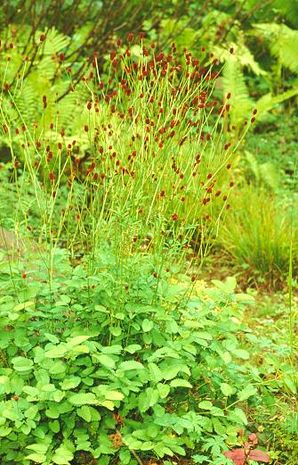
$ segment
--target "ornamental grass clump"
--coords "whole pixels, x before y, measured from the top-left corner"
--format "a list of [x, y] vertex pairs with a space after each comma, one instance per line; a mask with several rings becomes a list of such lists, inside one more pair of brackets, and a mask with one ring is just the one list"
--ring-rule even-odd
[[283, 209], [277, 198], [263, 189], [257, 187], [253, 190], [248, 186], [244, 186], [238, 191], [233, 200], [233, 207], [230, 215], [224, 219], [219, 236], [219, 242], [236, 264], [245, 266], [248, 272], [247, 284], [254, 284], [260, 276], [271, 287], [284, 287], [285, 283], [283, 278], [289, 270], [289, 260], [291, 247], [293, 251], [293, 261], [292, 265], [294, 277], [298, 269], [297, 257], [298, 245], [298, 226], [295, 214], [295, 198], [289, 206], [283, 201]]

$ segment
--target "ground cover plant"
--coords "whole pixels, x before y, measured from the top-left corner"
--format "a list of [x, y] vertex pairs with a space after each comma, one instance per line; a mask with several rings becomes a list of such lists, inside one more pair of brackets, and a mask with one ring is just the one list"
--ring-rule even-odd
[[147, 258], [142, 261], [137, 258], [119, 268], [118, 259], [108, 254], [98, 257], [96, 274], [88, 276], [81, 265], [70, 271], [66, 257], [58, 258], [62, 278], [53, 281], [51, 288], [19, 274], [17, 270], [12, 275], [3, 266], [1, 272], [1, 288], [6, 291], [1, 303], [1, 386], [3, 398], [1, 404], [1, 455], [7, 463], [67, 463], [82, 451], [88, 452], [102, 463], [108, 463], [118, 455], [121, 463], [137, 463], [139, 456], [159, 457], [191, 454], [196, 463], [201, 463], [211, 457], [214, 463], [222, 463], [221, 451], [226, 448], [225, 441], [232, 445], [238, 443], [237, 432], [247, 421], [243, 406], [256, 392], [248, 367], [244, 370], [236, 360], [246, 360], [250, 354], [242, 348], [237, 337], [247, 330], [237, 317], [248, 297], [235, 294], [231, 285], [218, 289], [205, 289], [193, 293], [185, 283], [170, 283], [166, 273], [157, 278], [152, 275], [152, 264]]
[[[257, 2], [182, 2], [149, 2], [145, 10], [139, 2], [86, 2], [18, 2], [1, 4], [0, 13], [0, 382], [0, 462], [7, 464], [106, 465], [247, 464], [297, 465], [297, 378], [295, 370], [296, 344], [295, 340], [298, 233], [296, 217], [296, 164], [293, 107], [297, 93], [294, 43], [297, 38], [291, 4], [272, 1], [260, 8]], [[282, 140], [284, 160], [277, 154]]]

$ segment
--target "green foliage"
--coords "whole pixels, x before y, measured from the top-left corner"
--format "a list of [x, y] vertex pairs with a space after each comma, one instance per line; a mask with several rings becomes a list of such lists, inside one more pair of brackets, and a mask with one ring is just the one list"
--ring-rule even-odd
[[[272, 445], [271, 459], [277, 463], [295, 465], [297, 458], [297, 424], [296, 401], [298, 386], [297, 371], [295, 367], [295, 359], [297, 352], [297, 341], [292, 337], [292, 344], [289, 344], [290, 340], [289, 335], [293, 330], [289, 324], [289, 310], [285, 296], [277, 295], [264, 295], [256, 300], [256, 306], [249, 309], [245, 317], [253, 331], [246, 335], [248, 341], [254, 349], [254, 355], [251, 361], [255, 366], [254, 371], [257, 377], [262, 380], [263, 392], [263, 403], [255, 404], [255, 411], [251, 413], [254, 420], [258, 423], [262, 438], [266, 437]], [[293, 318], [296, 319], [298, 310], [297, 301], [293, 298]]]
[[[34, 129], [34, 136], [37, 140], [39, 133], [47, 131], [50, 123], [55, 121], [59, 114], [59, 124], [67, 127], [69, 121], [75, 110], [77, 104], [87, 98], [83, 87], [79, 85], [72, 89], [72, 94], [67, 93], [73, 83], [66, 68], [71, 64], [64, 63], [61, 57], [62, 52], [71, 45], [71, 38], [66, 36], [53, 29], [49, 29], [45, 40], [37, 40], [34, 49], [28, 52], [27, 62], [23, 60], [23, 49], [32, 32], [30, 26], [22, 29], [23, 35], [16, 44], [11, 48], [4, 47], [1, 51], [1, 58], [0, 73], [3, 79], [2, 100], [2, 111], [1, 120], [13, 126], [13, 133], [4, 132], [1, 138], [2, 143], [9, 145], [15, 138], [15, 130], [20, 127]], [[65, 96], [63, 104], [58, 102], [60, 96]], [[6, 40], [14, 40], [13, 34]], [[11, 34], [7, 30], [7, 35]]]
[[254, 103], [249, 95], [239, 60], [238, 54], [235, 55], [228, 52], [224, 52], [223, 57], [224, 61], [223, 76], [223, 87], [224, 95], [231, 94], [231, 98], [229, 99], [231, 103], [230, 119], [233, 126], [239, 125], [253, 109]]
[[54, 279], [50, 287], [29, 277], [22, 279], [16, 270], [9, 276], [3, 266], [1, 270], [1, 289], [6, 292], [1, 301], [1, 407], [0, 411], [1, 457], [7, 464], [34, 462], [45, 464], [54, 463], [66, 465], [81, 451], [89, 452], [102, 463], [108, 463], [117, 455], [121, 463], [129, 463], [134, 454], [156, 457], [192, 455], [203, 451], [207, 461], [210, 456], [214, 463], [221, 463], [221, 451], [237, 441], [237, 429], [248, 424], [243, 406], [258, 392], [250, 380], [250, 371], [242, 368], [238, 361], [249, 359], [249, 353], [242, 348], [237, 336], [246, 329], [236, 317], [247, 299], [234, 293], [235, 281], [232, 279], [216, 287], [189, 294], [189, 282], [181, 283], [173, 282], [165, 275], [156, 278], [152, 274], [152, 262], [135, 257], [119, 268], [118, 260], [106, 253], [97, 257], [97, 273], [89, 276], [80, 266], [70, 271], [66, 261], [59, 260], [59, 274]]
[[259, 99], [256, 103], [256, 107], [258, 110], [259, 115], [261, 116], [261, 121], [265, 113], [269, 111], [281, 103], [285, 102], [287, 100], [297, 96], [298, 92], [298, 86], [294, 86], [294, 88], [287, 91], [281, 93], [281, 94], [274, 96], [273, 97], [271, 93], [265, 95]]
[[[247, 264], [251, 270], [256, 270], [272, 282], [281, 275], [288, 272], [290, 245], [293, 237], [293, 255], [294, 259], [293, 268], [297, 269], [297, 263], [298, 231], [297, 223], [291, 212], [296, 207], [289, 205], [285, 211], [285, 203], [282, 207], [275, 198], [264, 189], [246, 186], [237, 193], [233, 200], [231, 213], [226, 219], [219, 236], [219, 240], [230, 254], [241, 264]], [[254, 168], [256, 176], [260, 176], [260, 168], [257, 164]], [[266, 171], [267, 180], [270, 184], [273, 180]]]
[[[136, 33], [140, 31], [143, 21], [149, 17], [157, 20], [159, 14], [155, 14], [155, 2], [148, 0], [144, 9], [137, 0], [131, 0], [127, 2], [112, 2], [108, 0], [92, 0], [92, 9], [89, 0], [65, 1], [56, 1], [46, 0], [41, 3], [31, 0], [17, 0], [13, 2], [2, 2], [0, 9], [0, 30], [12, 27], [14, 38], [18, 40], [24, 39], [23, 54], [35, 53], [40, 36], [49, 36], [53, 27], [65, 36], [72, 36], [72, 44], [64, 48], [63, 53], [69, 58], [76, 69], [76, 78], [81, 78], [84, 74], [84, 57], [92, 58], [95, 53], [103, 54], [110, 51], [110, 44], [116, 33], [124, 38], [132, 31]], [[28, 26], [32, 29], [29, 37], [24, 37], [24, 31]]]
[[297, 28], [298, 26], [297, 18], [298, 16], [298, 4], [297, 0], [273, 0], [272, 5], [276, 10], [290, 22], [293, 26]]
[[275, 190], [279, 187], [279, 175], [273, 163], [272, 162], [258, 163], [257, 159], [251, 152], [246, 152], [247, 170], [246, 174], [249, 182], [250, 181], [259, 188], [264, 187], [264, 186], [270, 189]]
[[[297, 118], [293, 112], [289, 109], [289, 113], [285, 115], [279, 110], [272, 114], [270, 118], [259, 124], [258, 128], [247, 136], [245, 146], [252, 156], [254, 160], [255, 169], [259, 172], [259, 182], [269, 184], [265, 179], [269, 176], [265, 167], [270, 165], [270, 171], [274, 172], [270, 185], [278, 195], [283, 195], [287, 192], [295, 203], [295, 194], [298, 190], [298, 146], [295, 129], [298, 122]], [[249, 172], [251, 172], [251, 164], [248, 165]], [[260, 165], [264, 166], [260, 173]], [[247, 172], [249, 180], [250, 175]]]
[[[256, 75], [268, 79], [269, 73], [261, 68], [254, 58], [250, 51], [243, 42], [243, 38], [240, 34], [239, 39], [240, 43], [229, 43], [230, 51], [218, 46], [214, 50], [217, 56], [224, 62], [222, 87], [225, 95], [231, 93], [231, 106], [230, 117], [232, 126], [239, 127], [240, 124], [248, 118], [253, 108], [256, 108], [258, 112], [258, 120], [262, 121], [270, 111], [278, 105], [298, 95], [298, 88], [295, 82], [291, 88], [275, 95], [271, 92], [261, 96], [258, 100], [254, 100], [250, 97], [248, 88], [246, 82], [244, 70], [247, 69], [251, 71]], [[295, 43], [296, 37], [296, 31], [292, 31], [294, 37], [279, 35], [280, 41], [284, 40], [285, 46], [275, 40], [272, 41], [272, 54], [279, 53], [283, 56], [279, 60], [280, 65], [290, 68], [292, 71], [296, 71], [295, 67], [297, 62], [296, 50], [297, 48]], [[267, 30], [267, 25], [255, 25], [256, 30], [266, 31], [270, 37], [271, 29]], [[277, 25], [271, 24], [272, 31], [276, 31]], [[276, 75], [270, 75], [270, 79], [276, 78]]]
[[298, 31], [291, 29], [285, 25], [281, 24], [269, 23], [261, 23], [254, 26], [256, 31], [260, 33], [260, 35], [268, 40], [272, 54], [278, 59], [279, 63], [294, 72], [298, 72]]

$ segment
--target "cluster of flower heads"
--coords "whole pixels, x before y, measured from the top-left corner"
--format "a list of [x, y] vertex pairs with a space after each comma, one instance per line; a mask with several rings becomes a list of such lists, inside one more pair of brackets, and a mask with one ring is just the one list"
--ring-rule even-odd
[[[229, 119], [231, 92], [222, 99], [215, 89], [215, 83], [220, 74], [219, 60], [203, 52], [200, 60], [187, 50], [179, 54], [174, 43], [168, 52], [159, 51], [154, 43], [146, 43], [142, 34], [137, 40], [129, 33], [126, 46], [120, 40], [116, 40], [113, 48], [106, 58], [102, 78], [99, 71], [102, 58], [95, 53], [81, 82], [77, 83], [72, 80], [72, 70], [65, 64], [73, 93], [79, 84], [91, 91], [80, 115], [82, 121], [81, 130], [73, 135], [71, 124], [66, 127], [59, 127], [59, 117], [49, 124], [50, 136], [46, 137], [40, 128], [44, 123], [44, 115], [48, 110], [49, 96], [42, 95], [40, 104], [41, 120], [33, 122], [33, 130], [38, 136], [34, 143], [25, 137], [21, 145], [24, 150], [29, 150], [33, 146], [33, 166], [41, 171], [52, 187], [52, 193], [55, 197], [60, 183], [66, 178], [67, 187], [72, 188], [74, 182], [85, 183], [109, 192], [126, 198], [125, 189], [133, 195], [142, 190], [144, 199], [150, 199], [148, 204], [154, 213], [153, 203], [159, 212], [161, 208], [173, 222], [191, 216], [196, 220], [202, 209], [221, 198], [227, 209], [229, 192], [235, 182], [229, 178], [236, 141], [230, 139]], [[28, 128], [24, 124], [14, 129], [16, 136], [24, 136]], [[145, 212], [146, 208], [142, 204], [137, 213]], [[9, 129], [5, 122], [2, 132], [7, 133]], [[250, 122], [255, 121], [255, 109]], [[204, 214], [204, 218], [210, 218], [210, 214]], [[136, 190], [131, 187], [135, 182]], [[58, 172], [63, 165], [63, 172]]]

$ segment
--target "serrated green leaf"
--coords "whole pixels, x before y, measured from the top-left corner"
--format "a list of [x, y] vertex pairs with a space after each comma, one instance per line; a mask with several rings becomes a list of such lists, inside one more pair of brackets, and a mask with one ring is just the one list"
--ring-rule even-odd
[[180, 387], [191, 388], [193, 387], [191, 383], [190, 384], [187, 380], [180, 378], [176, 378], [170, 382], [170, 386], [173, 387]]
[[242, 424], [247, 425], [248, 421], [246, 416], [243, 410], [239, 408], [235, 408], [233, 412], [234, 415], [240, 420]]
[[23, 387], [23, 391], [31, 397], [36, 399], [36, 401], [39, 397], [40, 392], [39, 389], [35, 388], [36, 387], [28, 386], [27, 385]]
[[68, 350], [68, 349], [64, 343], [63, 343], [45, 352], [45, 354], [44, 354], [46, 358], [61, 358], [65, 356], [67, 354]]
[[12, 429], [12, 428], [5, 426], [0, 426], [0, 437], [4, 437], [7, 436], [11, 433]]
[[34, 419], [36, 416], [39, 410], [37, 405], [33, 405], [27, 409], [24, 413], [26, 417], [30, 419]]
[[102, 406], [112, 411], [113, 409], [114, 411], [115, 406], [114, 402], [110, 400], [105, 400], [101, 402], [98, 403]]
[[210, 401], [201, 401], [198, 405], [200, 409], [206, 410], [210, 410], [212, 409], [213, 405]]
[[67, 390], [76, 388], [80, 383], [81, 382], [81, 378], [77, 376], [71, 376], [69, 377], [64, 379], [62, 383], [61, 384], [61, 389], [63, 390]]
[[42, 454], [46, 454], [47, 451], [49, 446], [47, 445], [49, 444], [41, 443], [36, 443], [26, 446], [26, 448], [34, 451], [35, 452]]
[[53, 420], [55, 421], [49, 422], [49, 426], [52, 432], [54, 432], [56, 435], [60, 430], [60, 424], [58, 420]]
[[68, 399], [68, 401], [73, 405], [79, 406], [89, 404], [98, 404], [98, 401], [93, 393], [78, 393], [71, 395]]
[[45, 412], [45, 413], [48, 418], [55, 419], [59, 418], [60, 414], [60, 413], [57, 406], [55, 405], [51, 405]]
[[60, 361], [52, 361], [52, 362], [49, 366], [49, 373], [52, 375], [60, 375], [66, 371], [66, 365], [64, 362]]
[[204, 455], [197, 454], [192, 456], [192, 460], [196, 463], [201, 464], [206, 461], [206, 462], [208, 461], [208, 457]]
[[163, 379], [162, 371], [161, 370], [158, 366], [158, 365], [152, 362], [150, 362], [149, 364], [148, 362], [148, 367], [151, 381], [156, 382], [154, 383], [158, 382]]
[[121, 363], [120, 364], [118, 368], [122, 371], [137, 370], [144, 369], [144, 366], [139, 362], [133, 360], [131, 361], [125, 361]]
[[124, 394], [121, 392], [113, 390], [110, 391], [109, 391], [105, 394], [105, 398], [108, 400], [116, 401], [118, 400], [120, 401], [124, 399]]
[[213, 426], [215, 433], [219, 434], [220, 436], [224, 436], [226, 433], [226, 428], [224, 424], [217, 418], [213, 418], [212, 421]]
[[77, 409], [77, 414], [88, 422], [96, 421], [96, 422], [100, 421], [101, 417], [99, 413], [95, 408], [88, 405], [88, 406], [85, 405]]
[[46, 455], [39, 453], [31, 453], [25, 457], [25, 459], [30, 460], [37, 463], [44, 463], [46, 460]]
[[88, 405], [84, 405], [78, 409], [77, 410], [77, 415], [84, 419], [86, 422], [90, 422], [92, 417], [91, 414], [90, 407]]
[[142, 323], [142, 328], [143, 332], [147, 332], [151, 331], [154, 325], [152, 321], [153, 320], [144, 319]]
[[13, 311], [18, 311], [23, 310], [27, 308], [31, 307], [35, 305], [35, 302], [31, 301], [27, 301], [27, 302], [20, 303], [16, 305], [13, 309]]
[[132, 344], [128, 346], [124, 349], [124, 350], [129, 353], [132, 354], [142, 349], [141, 345], [137, 344]]
[[52, 334], [48, 333], [44, 333], [44, 336], [51, 342], [55, 344], [58, 344], [60, 342], [59, 338]]
[[224, 352], [219, 352], [219, 354], [223, 361], [227, 364], [228, 364], [232, 361], [232, 357], [230, 353], [231, 352], [226, 351]]
[[241, 359], [245, 360], [249, 360], [250, 356], [249, 352], [245, 350], [241, 349], [235, 349], [233, 353], [235, 356]]
[[67, 295], [63, 294], [60, 294], [59, 297], [60, 300], [56, 302], [56, 304], [54, 305], [58, 306], [63, 305], [67, 305], [71, 302], [71, 298]]
[[164, 367], [160, 370], [162, 370], [162, 374], [164, 379], [166, 380], [170, 380], [176, 377], [179, 372], [181, 371], [181, 367], [179, 365], [173, 366]]
[[18, 356], [20, 357], [14, 357], [11, 361], [15, 370], [19, 372], [25, 372], [29, 371], [33, 368], [33, 364], [34, 365], [32, 360], [25, 357]]
[[97, 356], [97, 360], [104, 366], [107, 368], [112, 369], [116, 368], [115, 367], [115, 362], [113, 358], [107, 355], [103, 354]]
[[170, 391], [170, 386], [167, 384], [158, 383], [157, 386], [157, 390], [158, 388], [159, 395], [161, 399], [164, 399], [169, 395]]
[[221, 383], [220, 388], [224, 396], [228, 397], [232, 395], [236, 392], [236, 389], [232, 386], [229, 384], [225, 383]]
[[109, 329], [110, 333], [114, 336], [117, 337], [121, 335], [122, 331], [121, 326], [111, 326]]
[[53, 462], [58, 465], [69, 465], [69, 463], [73, 458], [74, 456], [72, 452], [68, 448], [63, 445], [56, 449], [56, 450], [52, 459]]
[[257, 389], [253, 386], [251, 385], [249, 385], [247, 386], [239, 392], [238, 392], [237, 396], [239, 400], [239, 401], [243, 401], [248, 399], [249, 397], [253, 396], [257, 393]]
[[158, 401], [159, 397], [159, 393], [157, 389], [154, 389], [150, 387], [143, 392], [139, 395], [139, 400], [138, 405], [141, 412], [146, 412], [149, 408], [154, 406]]
[[127, 449], [123, 449], [123, 447], [119, 454], [120, 463], [124, 465], [129, 465], [129, 464], [131, 461], [131, 455], [129, 450]]
[[82, 344], [84, 342], [89, 339], [90, 339], [91, 336], [83, 335], [79, 336], [76, 336], [71, 338], [67, 340], [67, 346], [71, 348], [75, 347]]
[[195, 334], [196, 338], [197, 338], [205, 340], [212, 340], [213, 338], [213, 337], [210, 333], [203, 331], [196, 331]]

